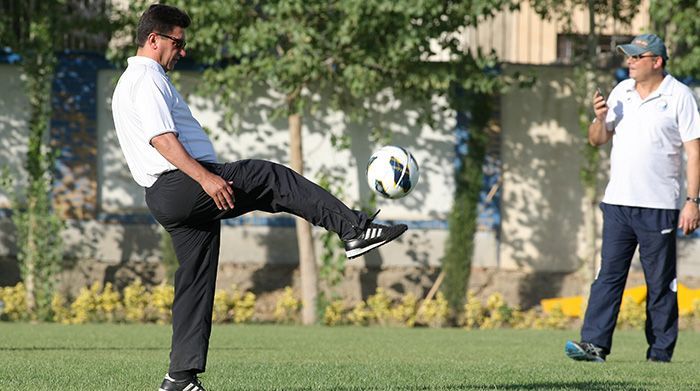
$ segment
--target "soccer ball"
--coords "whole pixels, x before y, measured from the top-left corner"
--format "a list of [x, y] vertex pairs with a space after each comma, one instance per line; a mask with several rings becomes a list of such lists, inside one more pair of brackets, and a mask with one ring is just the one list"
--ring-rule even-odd
[[414, 158], [406, 149], [396, 146], [384, 146], [375, 152], [368, 161], [366, 173], [369, 187], [374, 191], [385, 198], [396, 199], [404, 197], [414, 188], [418, 181], [420, 176], [418, 164]]

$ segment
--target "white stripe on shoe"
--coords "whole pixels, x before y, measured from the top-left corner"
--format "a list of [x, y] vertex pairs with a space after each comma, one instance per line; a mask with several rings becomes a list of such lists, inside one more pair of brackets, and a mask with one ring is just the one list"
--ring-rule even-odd
[[360, 256], [369, 251], [386, 243], [388, 242], [386, 241], [382, 241], [368, 246], [346, 251], [346, 257], [350, 259]]
[[382, 230], [381, 228], [371, 228], [367, 230], [365, 234], [365, 239], [372, 239], [381, 236]]

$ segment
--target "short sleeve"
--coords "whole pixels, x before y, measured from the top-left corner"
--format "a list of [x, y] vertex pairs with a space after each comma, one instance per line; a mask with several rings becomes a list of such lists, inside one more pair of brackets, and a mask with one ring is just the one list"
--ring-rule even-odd
[[133, 96], [134, 107], [138, 117], [142, 124], [141, 128], [145, 134], [144, 135], [149, 142], [152, 138], [165, 133], [172, 132], [177, 133], [172, 116], [173, 95], [167, 81], [145, 75], [134, 87]]
[[684, 90], [683, 94], [679, 99], [677, 112], [678, 124], [678, 128], [682, 141], [685, 142], [700, 138], [700, 114], [698, 111], [698, 106], [695, 98], [690, 90]]

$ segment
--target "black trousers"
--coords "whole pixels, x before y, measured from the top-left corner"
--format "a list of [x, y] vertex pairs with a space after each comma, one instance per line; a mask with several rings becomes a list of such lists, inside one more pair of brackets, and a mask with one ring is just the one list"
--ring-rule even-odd
[[220, 245], [220, 220], [239, 216], [254, 210], [270, 212], [288, 212], [335, 233], [342, 239], [355, 238], [368, 221], [367, 215], [359, 211], [351, 210], [339, 200], [323, 189], [287, 167], [264, 160], [244, 160], [224, 164], [201, 163], [210, 171], [233, 183], [235, 200], [233, 209], [226, 211], [218, 209], [210, 196], [205, 193], [199, 184], [183, 172], [177, 170], [162, 174], [152, 187], [146, 189], [145, 200], [153, 216], [170, 233], [179, 264], [175, 277], [175, 296], [172, 310], [173, 320], [173, 331], [169, 372], [184, 371], [204, 372], [211, 329], [212, 313]]
[[678, 334], [678, 312], [676, 270], [676, 234], [679, 210], [654, 209], [613, 205], [601, 203], [604, 218], [601, 268], [596, 279], [592, 285], [581, 334], [582, 341], [590, 342], [602, 348], [609, 353], [612, 346], [612, 339], [632, 258], [638, 245], [647, 288], [646, 317], [645, 331], [648, 344], [647, 357], [665, 361], [671, 361]]

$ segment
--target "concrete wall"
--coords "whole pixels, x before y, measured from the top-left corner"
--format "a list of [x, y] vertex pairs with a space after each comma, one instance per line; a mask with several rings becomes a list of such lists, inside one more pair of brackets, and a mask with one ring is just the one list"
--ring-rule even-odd
[[[126, 281], [137, 276], [149, 281], [159, 281], [163, 275], [160, 259], [160, 229], [152, 220], [145, 206], [142, 189], [131, 179], [115, 136], [110, 99], [118, 71], [104, 68], [96, 73], [93, 119], [83, 113], [72, 113], [70, 107], [57, 107], [53, 117], [76, 118], [89, 126], [76, 126], [81, 131], [90, 131], [96, 148], [84, 150], [89, 154], [80, 158], [95, 171], [95, 205], [89, 209], [95, 217], [69, 215], [64, 237], [70, 272], [62, 276], [65, 286], [79, 287], [93, 279]], [[433, 128], [416, 124], [417, 113], [396, 101], [381, 116], [392, 134], [392, 143], [409, 148], [421, 165], [421, 181], [409, 197], [399, 200], [378, 199], [377, 208], [382, 209], [379, 219], [407, 221], [412, 229], [401, 240], [372, 254], [349, 263], [362, 285], [346, 289], [355, 295], [372, 293], [382, 277], [382, 271], [396, 274], [387, 285], [399, 283], [420, 269], [426, 276], [410, 277], [410, 284], [421, 293], [424, 288], [416, 288], [416, 281], [429, 288], [431, 284], [430, 275], [439, 264], [447, 234], [446, 218], [451, 206], [456, 117], [455, 113], [436, 113], [437, 126]], [[220, 284], [227, 287], [232, 283], [251, 288], [269, 285], [268, 280], [291, 283], [292, 271], [298, 263], [294, 223], [289, 215], [272, 215], [260, 212], [225, 222], [222, 234]], [[305, 117], [303, 130], [306, 176], [316, 181], [323, 170], [344, 178], [342, 200], [355, 207], [366, 204], [370, 194], [364, 175], [366, 161], [377, 146], [370, 142], [368, 135], [372, 122], [352, 123], [341, 113], [331, 111], [320, 105], [320, 111]], [[277, 98], [260, 92], [257, 102], [259, 109], [239, 113], [235, 122], [240, 131], [232, 135], [223, 131], [221, 111], [209, 101], [193, 95], [188, 97], [194, 116], [210, 131], [220, 162], [248, 158], [262, 158], [284, 163], [288, 160], [288, 133], [285, 119], [272, 120], [270, 108]], [[4, 146], [0, 161], [14, 172], [22, 172], [22, 156], [26, 138], [21, 131], [26, 125], [27, 103], [21, 93], [0, 98], [0, 129], [0, 138]], [[0, 252], [0, 285], [14, 283], [19, 276], [13, 258], [16, 251], [11, 220], [1, 217]], [[22, 92], [18, 66], [3, 65], [0, 69], [0, 83], [15, 83], [15, 91]], [[199, 79], [196, 72], [179, 72], [178, 82], [184, 94], [190, 95]], [[336, 151], [331, 147], [330, 138], [347, 132], [352, 135], [350, 150]], [[62, 179], [74, 180], [78, 175], [67, 167], [57, 181], [56, 188], [73, 189], [72, 182], [63, 184]], [[61, 198], [67, 209], [84, 209], [70, 202], [89, 198], [69, 195]], [[8, 195], [0, 192], [0, 208], [10, 208]], [[324, 231], [316, 228], [313, 233], [318, 236]], [[391, 270], [406, 270], [400, 276]], [[320, 242], [316, 251], [321, 254]]]
[[[415, 125], [415, 113], [399, 106], [398, 110], [387, 112], [387, 117], [391, 118], [392, 143], [407, 147], [420, 162], [421, 176], [419, 185], [408, 197], [398, 200], [379, 199], [376, 206], [382, 210], [379, 218], [386, 220], [408, 220], [416, 226], [433, 226], [438, 229], [416, 229], [403, 240], [403, 245], [383, 248], [376, 259], [365, 258], [365, 262], [373, 262], [384, 266], [424, 264], [438, 265], [445, 236], [444, 221], [451, 205], [453, 186], [451, 177], [454, 143], [455, 114], [449, 113], [439, 119], [436, 129]], [[365, 164], [375, 147], [368, 139], [369, 124], [351, 123], [340, 113], [330, 111], [322, 107], [314, 119], [307, 115], [303, 125], [305, 176], [317, 181], [320, 172], [327, 171], [344, 178], [342, 199], [350, 205], [357, 206], [366, 202], [370, 194], [364, 175]], [[270, 106], [276, 98], [261, 93], [257, 100], [260, 109], [245, 113], [240, 111], [236, 121], [240, 131], [234, 135], [223, 131], [221, 111], [206, 100], [193, 95], [189, 96], [193, 114], [205, 128], [209, 129], [220, 161], [232, 161], [247, 158], [261, 158], [283, 163], [288, 162], [288, 133], [285, 119], [271, 120]], [[113, 88], [113, 81], [118, 72], [102, 71], [99, 75], [98, 126], [99, 146], [98, 167], [100, 211], [111, 216], [148, 213], [143, 198], [143, 191], [130, 177], [116, 139], [109, 101]], [[237, 221], [229, 221], [224, 233], [221, 262], [247, 262], [296, 263], [296, 245], [293, 231], [290, 226], [274, 227], [281, 216], [258, 212]], [[339, 135], [348, 131], [352, 138], [350, 150], [336, 151], [330, 144], [331, 135]], [[185, 95], [191, 92], [198, 76], [192, 72], [182, 72], [179, 82]], [[409, 247], [408, 241], [416, 242]], [[267, 239], [271, 235], [276, 239]]]
[[[538, 69], [536, 85], [529, 89], [516, 89], [501, 97], [503, 142], [502, 154], [503, 166], [502, 223], [501, 230], [500, 265], [502, 269], [532, 271], [539, 270], [574, 272], [578, 267], [582, 256], [583, 228], [583, 189], [579, 176], [579, 170], [582, 160], [581, 150], [587, 141], [578, 128], [578, 105], [572, 95], [574, 89], [571, 68], [549, 66]], [[525, 70], [521, 66], [511, 70]]]
[[[529, 67], [510, 65], [505, 68], [507, 72], [521, 71], [537, 76], [537, 83], [530, 89], [512, 89], [500, 97], [500, 137], [491, 160], [491, 180], [483, 189], [486, 194], [502, 171], [502, 181], [496, 199], [501, 203], [492, 225], [481, 225], [477, 233], [471, 287], [482, 294], [501, 290], [510, 301], [530, 306], [543, 297], [581, 293], [583, 287], [578, 273], [584, 253], [583, 215], [585, 211], [579, 177], [580, 149], [585, 141], [578, 127], [571, 67]], [[160, 229], [149, 217], [143, 199], [143, 191], [132, 181], [116, 141], [110, 109], [110, 99], [117, 71], [105, 68], [96, 72], [95, 117], [80, 129], [97, 140], [95, 149], [87, 151], [88, 164], [95, 166], [95, 218], [69, 218], [65, 238], [70, 270], [63, 277], [66, 286], [78, 287], [91, 280], [102, 279], [122, 284], [137, 276], [149, 281], [159, 281], [163, 277], [159, 251]], [[442, 114], [435, 129], [416, 125], [414, 112], [397, 102], [382, 117], [394, 134], [392, 142], [409, 148], [421, 164], [421, 183], [409, 197], [396, 201], [378, 200], [382, 219], [407, 221], [412, 229], [399, 241], [365, 257], [349, 262], [344, 291], [349, 297], [363, 297], [380, 285], [398, 292], [412, 291], [419, 295], [429, 289], [438, 272], [447, 233], [446, 218], [452, 204], [456, 113]], [[226, 287], [233, 283], [260, 292], [296, 283], [297, 247], [292, 221], [288, 216], [255, 213], [224, 223], [219, 284]], [[371, 122], [360, 124], [349, 122], [341, 113], [329, 111], [321, 105], [314, 121], [305, 116], [303, 131], [307, 176], [315, 180], [322, 169], [346, 178], [342, 199], [354, 206], [366, 202], [370, 191], [364, 180], [364, 164], [375, 147], [366, 136]], [[201, 97], [188, 96], [194, 115], [211, 131], [220, 161], [247, 158], [260, 158], [287, 162], [288, 139], [285, 120], [271, 120], [269, 108], [276, 98], [262, 93], [257, 98], [260, 109], [241, 113], [236, 120], [240, 132], [231, 135], [222, 131], [220, 109]], [[0, 84], [18, 93], [0, 95], [0, 164], [20, 176], [26, 140], [27, 101], [23, 98], [18, 67], [0, 64]], [[12, 224], [4, 213], [0, 219], [0, 286], [18, 280]], [[679, 238], [679, 280], [693, 287], [700, 284], [699, 239]], [[336, 152], [330, 147], [330, 137], [347, 131], [352, 135], [351, 150]], [[197, 81], [196, 72], [180, 72], [181, 91], [189, 93]], [[0, 208], [9, 208], [8, 195], [0, 192]], [[632, 278], [641, 281], [638, 261], [634, 261]], [[601, 188], [607, 182], [606, 162], [601, 169]], [[601, 76], [600, 84], [612, 86], [612, 77]], [[68, 196], [61, 198], [65, 203], [76, 198]]]
[[[503, 179], [498, 267], [505, 281], [514, 282], [515, 296], [527, 296], [530, 291], [542, 296], [575, 295], [583, 291], [582, 281], [586, 279], [581, 273], [591, 276], [595, 271], [582, 268], [585, 255], [584, 213], [591, 206], [585, 205], [579, 171], [582, 163], [581, 149], [588, 141], [579, 128], [577, 106], [574, 94], [573, 68], [561, 66], [547, 66], [537, 67], [512, 65], [506, 68], [508, 72], [534, 72], [538, 80], [532, 88], [512, 90], [501, 97], [502, 146], [501, 152]], [[700, 286], [700, 241], [697, 233], [689, 237], [678, 237], [678, 265], [679, 281], [690, 286]], [[599, 175], [599, 196], [601, 199], [608, 180], [609, 166], [608, 145], [600, 148], [602, 160]], [[643, 284], [643, 276], [637, 253], [633, 262], [629, 285]], [[611, 74], [599, 75], [599, 84], [606, 91], [611, 91], [615, 82]], [[602, 231], [602, 215], [596, 204], [595, 209], [597, 233]], [[600, 240], [597, 241], [596, 259], [600, 260]], [[505, 283], [503, 290], [509, 289]]]

